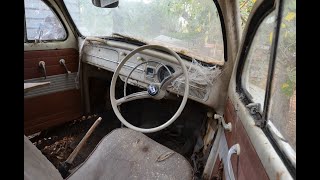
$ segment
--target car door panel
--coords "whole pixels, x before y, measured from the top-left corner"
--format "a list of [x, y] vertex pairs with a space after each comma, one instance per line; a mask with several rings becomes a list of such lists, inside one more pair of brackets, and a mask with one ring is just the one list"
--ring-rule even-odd
[[[25, 133], [28, 134], [34, 133], [55, 125], [78, 118], [81, 114], [81, 98], [80, 91], [75, 88], [75, 79], [78, 66], [78, 50], [69, 48], [58, 50], [28, 51], [24, 52], [24, 76], [25, 82], [35, 82], [50, 81], [50, 85], [39, 88], [29, 92], [25, 93], [24, 109]], [[46, 80], [42, 71], [39, 67], [39, 61], [44, 61], [47, 75]], [[67, 74], [66, 69], [59, 62], [60, 59], [64, 59], [66, 66], [71, 73]]]
[[[241, 120], [237, 115], [237, 112], [233, 104], [229, 98], [226, 103], [225, 108], [224, 118], [226, 123], [232, 123], [232, 132], [224, 131], [225, 140], [226, 142], [221, 142], [220, 147], [226, 144], [225, 151], [231, 148], [234, 144], [240, 144], [240, 156], [234, 155], [231, 156], [231, 162], [233, 171], [235, 178], [240, 180], [253, 179], [259, 179], [264, 180], [269, 178], [261, 161], [257, 153], [254, 148]], [[228, 153], [222, 151], [223, 147], [221, 147], [218, 157], [213, 170], [212, 176], [218, 176], [220, 163], [224, 163], [224, 172], [227, 172], [226, 167], [226, 162], [223, 162], [222, 158], [220, 158]], [[229, 175], [223, 174], [224, 177]]]
[[[24, 83], [51, 82], [46, 86], [40, 87], [24, 93], [24, 129], [26, 136], [78, 118], [82, 115], [81, 94], [80, 89], [77, 89], [75, 79], [78, 71], [79, 55], [77, 41], [75, 34], [62, 12], [54, 1], [29, 0], [25, 0], [25, 10], [29, 12], [25, 17], [30, 24], [26, 24], [25, 32], [33, 32], [32, 29], [40, 27], [45, 24], [48, 16], [42, 14], [51, 14], [50, 19], [55, 17], [61, 24], [67, 34], [65, 39], [58, 40], [54, 39], [45, 41], [25, 40], [24, 45]], [[46, 79], [42, 68], [39, 67], [39, 61], [45, 61]], [[69, 72], [68, 74], [65, 67], [58, 61], [65, 59], [65, 64]]]
[[24, 102], [24, 106], [25, 106], [24, 110], [25, 112], [24, 116], [25, 120], [24, 127], [25, 125], [25, 134], [31, 134], [45, 129], [68, 121], [73, 120], [81, 116], [81, 107], [80, 94], [79, 90], [71, 89], [73, 90], [68, 90], [39, 96], [31, 98], [26, 98]]
[[78, 58], [79, 58], [77, 50], [72, 48], [65, 48], [67, 49], [49, 50], [45, 50], [25, 51], [24, 54], [24, 80], [28, 79], [44, 77], [44, 75], [42, 71], [39, 67], [39, 62], [44, 60], [47, 76], [49, 76], [61, 74], [66, 74], [66, 71], [64, 67], [59, 62], [60, 59], [64, 59], [67, 67], [69, 71], [73, 72], [77, 72], [78, 62]]
[[[220, 161], [215, 162], [214, 170], [211, 177], [224, 177], [224, 179], [231, 179], [229, 176], [228, 161], [233, 165], [231, 170], [234, 175], [235, 179], [295, 179], [295, 172], [287, 162], [283, 154], [279, 151], [278, 147], [272, 140], [266, 129], [270, 122], [266, 116], [267, 112], [265, 105], [269, 106], [268, 101], [264, 103], [265, 93], [270, 90], [266, 84], [271, 82], [266, 80], [273, 71], [267, 68], [274, 68], [270, 64], [273, 53], [277, 51], [275, 43], [278, 43], [275, 38], [278, 34], [279, 27], [285, 27], [277, 17], [284, 2], [288, 2], [288, 0], [277, 0], [275, 1], [257, 1], [252, 11], [247, 23], [242, 40], [228, 88], [228, 95], [223, 116], [226, 123], [232, 123], [232, 131], [230, 132], [225, 130], [220, 139], [220, 143], [218, 156]], [[231, 155], [230, 162], [227, 158], [227, 154], [235, 143], [239, 145], [240, 149], [239, 153]], [[260, 89], [252, 88], [257, 82]], [[255, 94], [253, 94], [261, 89], [265, 92]], [[266, 6], [265, 3], [272, 3], [271, 6]], [[250, 90], [252, 97], [247, 96]], [[290, 13], [295, 15], [294, 11]], [[260, 95], [263, 100], [259, 99]], [[267, 123], [266, 127], [264, 123]]]
[[232, 132], [225, 132], [226, 139], [228, 146], [228, 150], [233, 145], [237, 143], [240, 145], [241, 151], [240, 149], [241, 156], [232, 155], [231, 161], [235, 175], [239, 180], [254, 179], [261, 179], [259, 180], [269, 179], [265, 170], [255, 149], [251, 143], [251, 141], [241, 121], [237, 115], [234, 107], [229, 98], [226, 103], [225, 114], [225, 119], [228, 124], [229, 121], [233, 125]]

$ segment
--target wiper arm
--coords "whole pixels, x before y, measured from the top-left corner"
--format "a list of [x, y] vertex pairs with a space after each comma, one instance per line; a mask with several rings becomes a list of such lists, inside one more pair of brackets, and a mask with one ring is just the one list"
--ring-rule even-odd
[[119, 37], [124, 38], [133, 39], [135, 38], [129, 37], [129, 36], [118, 33], [112, 33], [112, 35], [110, 36], [115, 37]]
[[126, 41], [140, 45], [146, 45], [147, 43], [141, 40], [125, 35], [117, 33], [112, 33], [112, 35], [105, 38], [111, 39], [114, 38], [120, 38]]

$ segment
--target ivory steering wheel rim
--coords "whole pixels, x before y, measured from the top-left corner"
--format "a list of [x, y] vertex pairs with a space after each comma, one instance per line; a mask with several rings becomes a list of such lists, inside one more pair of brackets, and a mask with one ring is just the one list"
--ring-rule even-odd
[[[127, 127], [134, 130], [144, 133], [151, 133], [159, 131], [163, 129], [164, 129], [170, 125], [179, 117], [183, 110], [186, 104], [188, 98], [189, 92], [189, 80], [186, 66], [178, 54], [170, 49], [159, 45], [145, 45], [140, 47], [139, 47], [129, 53], [119, 64], [116, 69], [114, 73], [111, 81], [110, 92], [110, 99], [113, 110], [119, 120]], [[118, 108], [118, 106], [117, 101], [119, 100], [115, 99], [115, 92], [116, 82], [121, 70], [124, 65], [131, 57], [137, 53], [142, 51], [146, 49], [152, 49], [161, 50], [165, 51], [169, 53], [177, 59], [182, 69], [182, 71], [185, 77], [185, 92], [184, 92], [182, 101], [178, 109], [174, 115], [165, 123], [159, 126], [151, 128], [142, 128], [134, 126], [124, 119]], [[141, 99], [143, 98], [138, 98]]]

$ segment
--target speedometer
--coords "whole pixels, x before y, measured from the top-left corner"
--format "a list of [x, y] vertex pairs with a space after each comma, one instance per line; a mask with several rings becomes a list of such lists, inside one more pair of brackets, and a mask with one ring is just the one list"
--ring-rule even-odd
[[170, 74], [167, 69], [167, 68], [172, 72], [170, 73], [174, 73], [175, 72], [173, 68], [171, 66], [167, 65], [166, 64], [166, 68], [165, 66], [161, 66], [158, 70], [157, 74], [159, 82], [162, 82], [165, 78], [169, 76]]

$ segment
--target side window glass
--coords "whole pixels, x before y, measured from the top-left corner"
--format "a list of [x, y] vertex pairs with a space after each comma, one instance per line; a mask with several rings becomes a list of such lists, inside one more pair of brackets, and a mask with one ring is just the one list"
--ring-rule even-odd
[[272, 81], [270, 103], [269, 105], [268, 120], [270, 120], [283, 137], [290, 145], [296, 151], [296, 1], [292, 0], [284, 0], [284, 7], [283, 11], [279, 37], [276, 57], [274, 73]]
[[26, 0], [24, 1], [25, 9], [25, 14], [26, 28], [27, 40], [37, 40], [41, 41], [50, 40], [62, 40], [66, 39], [67, 34], [62, 24], [59, 19], [56, 15], [43, 1], [39, 0]]
[[242, 75], [241, 80], [242, 88], [246, 91], [246, 95], [252, 102], [261, 104], [261, 108], [263, 108], [266, 89], [268, 70], [270, 58], [272, 40], [274, 28], [275, 27], [276, 11], [274, 11], [266, 17], [260, 25], [255, 35], [246, 58]]

